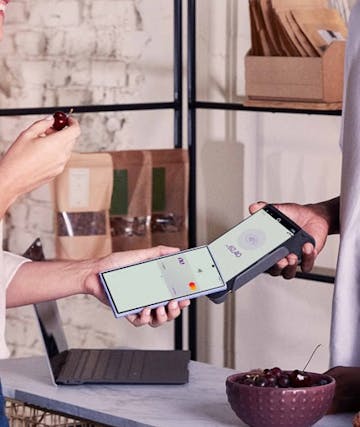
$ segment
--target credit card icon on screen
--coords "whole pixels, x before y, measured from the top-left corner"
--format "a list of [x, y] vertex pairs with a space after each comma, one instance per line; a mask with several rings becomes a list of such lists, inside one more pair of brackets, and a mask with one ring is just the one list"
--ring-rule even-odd
[[197, 286], [194, 280], [194, 276], [193, 271], [183, 253], [177, 257], [172, 257], [164, 258], [158, 261], [158, 264], [162, 273], [162, 276], [169, 291], [174, 298], [185, 295], [189, 292], [197, 290]]

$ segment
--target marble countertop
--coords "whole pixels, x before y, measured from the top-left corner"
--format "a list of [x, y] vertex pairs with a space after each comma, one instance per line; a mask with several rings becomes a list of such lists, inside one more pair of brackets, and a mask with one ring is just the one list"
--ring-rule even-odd
[[[113, 426], [130, 427], [176, 427], [245, 426], [235, 415], [228, 404], [225, 389], [225, 381], [227, 376], [236, 371], [230, 369], [220, 368], [198, 362], [191, 361], [189, 367], [190, 372], [189, 383], [184, 385], [164, 385], [160, 386], [126, 385], [56, 386], [52, 385], [45, 357], [31, 357], [29, 358], [9, 359], [0, 361], [0, 376], [5, 396], [30, 404], [78, 417]], [[316, 427], [347, 427], [352, 426], [353, 413], [344, 415], [326, 416], [316, 424]]]

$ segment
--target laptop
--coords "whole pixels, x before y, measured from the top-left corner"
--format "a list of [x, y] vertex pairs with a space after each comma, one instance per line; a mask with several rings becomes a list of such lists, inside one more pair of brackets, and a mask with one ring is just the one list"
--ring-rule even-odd
[[92, 349], [68, 348], [56, 301], [34, 304], [36, 317], [38, 321], [52, 380], [54, 384], [142, 384], [183, 384], [188, 382], [188, 365], [190, 358], [190, 352], [182, 350], [151, 350], [129, 349]]
[[[60, 315], [56, 301], [34, 304], [35, 314], [38, 321], [41, 335], [52, 380], [55, 385], [98, 384], [186, 384], [189, 378], [188, 365], [190, 358], [190, 351], [182, 350], [151, 350], [129, 349], [83, 349], [77, 348], [69, 349], [67, 343]], [[41, 255], [42, 247], [40, 239], [36, 240], [24, 254], [30, 258], [30, 253], [37, 255], [32, 257], [40, 260], [45, 258]]]

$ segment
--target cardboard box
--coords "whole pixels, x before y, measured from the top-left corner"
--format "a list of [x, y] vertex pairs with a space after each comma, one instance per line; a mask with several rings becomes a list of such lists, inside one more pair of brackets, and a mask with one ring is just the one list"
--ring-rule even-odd
[[333, 41], [321, 57], [282, 57], [256, 56], [246, 55], [245, 60], [245, 91], [249, 100], [302, 101], [333, 103], [342, 101], [344, 70], [345, 41]]

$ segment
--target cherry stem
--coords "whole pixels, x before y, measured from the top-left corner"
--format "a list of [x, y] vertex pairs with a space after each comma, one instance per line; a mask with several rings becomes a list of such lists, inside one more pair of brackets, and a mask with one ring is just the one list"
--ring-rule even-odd
[[315, 353], [321, 345], [322, 344], [318, 344], [313, 351], [311, 355], [304, 368], [303, 367], [303, 371], [305, 371], [308, 365], [312, 359]]
[[68, 114], [69, 115], [71, 115], [73, 113], [74, 109], [72, 108], [71, 108]]

